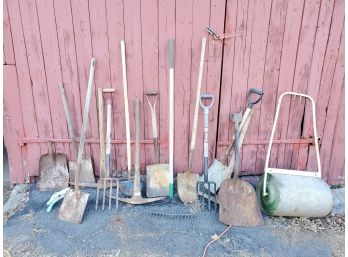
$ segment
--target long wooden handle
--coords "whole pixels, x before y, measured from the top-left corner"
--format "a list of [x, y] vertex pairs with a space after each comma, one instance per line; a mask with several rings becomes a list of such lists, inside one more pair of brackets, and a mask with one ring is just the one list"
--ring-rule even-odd
[[77, 164], [77, 170], [75, 174], [75, 180], [76, 184], [75, 185], [75, 190], [79, 190], [79, 178], [81, 167], [82, 162], [82, 158], [84, 151], [84, 145], [88, 124], [89, 120], [88, 119], [89, 112], [91, 99], [93, 88], [94, 74], [95, 66], [95, 62], [96, 62], [95, 58], [92, 58], [90, 67], [90, 71], [88, 83], [88, 87], [87, 91], [86, 98], [83, 115], [83, 121], [80, 138], [78, 153]]
[[139, 151], [140, 139], [139, 141], [140, 127], [139, 122], [140, 118], [139, 116], [140, 110], [139, 112], [140, 106], [140, 102], [141, 101], [137, 100], [135, 102], [135, 162], [134, 169], [135, 167], [134, 182], [134, 188], [133, 193], [134, 191], [133, 197], [137, 196], [141, 196], [140, 189], [140, 166]]
[[170, 39], [168, 43], [169, 49], [169, 195], [171, 199], [174, 195], [173, 183], [174, 159], [174, 39]]
[[111, 132], [112, 118], [111, 120], [112, 114], [112, 104], [110, 99], [107, 99], [107, 119], [106, 138], [106, 149], [105, 153], [106, 155], [105, 159], [106, 169], [106, 177], [110, 177], [110, 166], [111, 142]]
[[100, 147], [100, 166], [99, 164], [100, 177], [102, 178], [106, 177], [105, 170], [105, 146], [104, 127], [104, 116], [103, 111], [104, 113], [103, 94], [103, 90], [102, 88], [98, 88], [98, 109], [99, 129], [99, 135], [100, 143], [99, 141]]
[[70, 139], [74, 140], [73, 141], [73, 145], [75, 156], [77, 159], [78, 151], [76, 136], [74, 130], [74, 126], [71, 114], [69, 109], [67, 100], [63, 84], [62, 82], [59, 86], [60, 91], [63, 105], [64, 110], [67, 122]]
[[200, 99], [200, 95], [202, 80], [203, 71], [206, 42], [206, 38], [204, 36], [202, 39], [201, 46], [201, 50], [200, 61], [198, 79], [196, 95], [196, 99], [195, 106], [193, 123], [191, 139], [189, 154], [189, 170], [191, 170], [193, 161], [194, 151], [195, 146], [197, 129], [198, 119], [199, 105]]
[[125, 46], [125, 42], [122, 40], [120, 44], [121, 48], [122, 69], [123, 83], [124, 101], [125, 107], [124, 105], [125, 113], [125, 117], [126, 133], [126, 137], [127, 143], [126, 141], [127, 149], [127, 158], [128, 178], [130, 181], [131, 177], [131, 153], [130, 132], [129, 113], [128, 100], [128, 96], [126, 68]]

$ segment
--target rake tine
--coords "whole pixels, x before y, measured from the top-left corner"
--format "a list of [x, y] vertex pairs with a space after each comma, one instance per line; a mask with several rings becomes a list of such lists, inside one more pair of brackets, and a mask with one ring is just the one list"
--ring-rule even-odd
[[97, 185], [97, 191], [96, 202], [95, 209], [96, 211], [98, 207], [99, 193], [99, 182]]
[[112, 195], [112, 180], [110, 180], [110, 189], [109, 204], [109, 212], [111, 209], [111, 205], [112, 197], [111, 199]]
[[117, 184], [116, 195], [116, 211], [118, 211], [118, 203], [119, 189], [119, 182], [117, 179], [116, 184]]
[[106, 189], [106, 180], [104, 180], [103, 195], [102, 209], [103, 211], [105, 207], [105, 203]]

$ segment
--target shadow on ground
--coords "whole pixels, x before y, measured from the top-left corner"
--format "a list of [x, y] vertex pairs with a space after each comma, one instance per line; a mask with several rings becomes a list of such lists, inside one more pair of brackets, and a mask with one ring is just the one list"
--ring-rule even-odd
[[[96, 190], [87, 190], [90, 194], [87, 206], [82, 223], [78, 225], [61, 221], [57, 218], [59, 205], [55, 206], [51, 213], [46, 213], [46, 202], [52, 194], [48, 192], [38, 192], [33, 184], [29, 190], [29, 199], [25, 208], [19, 211], [4, 224], [4, 248], [13, 256], [146, 256], [202, 256], [205, 245], [211, 240], [211, 236], [221, 232], [227, 227], [218, 221], [218, 216], [216, 212], [203, 211], [200, 205], [182, 205], [178, 199], [164, 201], [141, 206], [129, 206], [121, 203], [117, 212], [114, 203], [111, 211], [94, 210]], [[272, 218], [265, 216], [265, 225], [253, 228], [243, 228], [235, 227], [231, 229], [219, 240], [210, 246], [207, 256], [307, 256], [344, 256], [344, 216], [337, 214], [321, 219]]]

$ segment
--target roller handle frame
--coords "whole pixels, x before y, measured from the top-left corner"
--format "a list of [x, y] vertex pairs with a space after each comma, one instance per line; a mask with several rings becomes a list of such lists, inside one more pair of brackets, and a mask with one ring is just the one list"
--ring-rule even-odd
[[270, 155], [275, 131], [277, 122], [279, 117], [280, 108], [283, 97], [287, 95], [296, 97], [297, 96], [306, 98], [310, 100], [312, 104], [312, 114], [313, 124], [314, 138], [318, 169], [317, 172], [299, 171], [295, 170], [292, 172], [288, 172], [288, 170], [280, 169], [276, 169], [274, 173], [290, 175], [308, 176], [321, 178], [322, 173], [321, 172], [321, 166], [319, 148], [317, 132], [316, 121], [316, 112], [315, 103], [312, 97], [308, 95], [300, 93], [294, 92], [283, 92], [279, 98], [275, 116], [272, 129], [271, 135], [268, 147], [266, 158], [264, 171], [263, 192], [263, 197], [267, 196], [267, 177], [268, 173], [271, 173], [269, 165]]
[[[156, 106], [158, 98], [158, 91], [149, 91], [145, 92], [146, 99], [149, 105], [151, 114], [151, 119], [153, 135], [154, 146], [155, 156], [156, 162], [158, 163], [160, 162], [159, 157], [159, 153], [158, 134], [157, 128], [156, 111]], [[149, 97], [151, 96], [155, 96], [155, 100], [153, 104], [151, 104]]]

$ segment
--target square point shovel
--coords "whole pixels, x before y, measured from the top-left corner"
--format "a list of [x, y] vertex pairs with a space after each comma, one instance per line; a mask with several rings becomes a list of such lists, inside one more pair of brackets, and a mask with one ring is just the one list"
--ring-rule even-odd
[[75, 190], [70, 192], [65, 196], [61, 206], [60, 206], [58, 218], [64, 221], [75, 223], [81, 223], [83, 216], [87, 203], [89, 195], [87, 193], [80, 191], [79, 184], [83, 152], [84, 152], [84, 144], [87, 130], [88, 122], [88, 118], [93, 87], [94, 73], [95, 64], [96, 60], [92, 57], [91, 64], [90, 74], [89, 78], [85, 104], [83, 115], [83, 121], [79, 145], [77, 163], [77, 169], [75, 175]]

